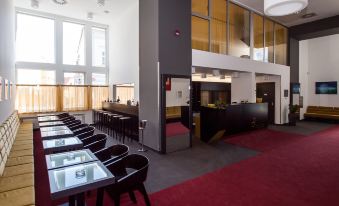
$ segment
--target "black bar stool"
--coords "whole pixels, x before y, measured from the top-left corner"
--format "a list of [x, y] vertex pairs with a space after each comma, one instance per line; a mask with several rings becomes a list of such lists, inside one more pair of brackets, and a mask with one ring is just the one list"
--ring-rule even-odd
[[114, 115], [116, 116], [112, 116], [112, 124], [111, 126], [113, 130], [113, 137], [117, 138], [118, 140], [118, 136], [120, 131], [119, 132], [120, 126], [120, 121], [119, 119], [124, 116], [120, 115]]
[[[126, 135], [126, 133], [130, 134], [129, 129], [130, 131], [130, 125], [129, 127], [130, 123], [129, 125], [131, 118], [132, 117], [121, 117], [120, 119], [119, 117], [120, 124], [121, 134], [122, 134], [120, 139], [122, 138], [122, 140], [123, 144], [124, 143]], [[121, 141], [121, 140], [118, 140], [120, 141]]]

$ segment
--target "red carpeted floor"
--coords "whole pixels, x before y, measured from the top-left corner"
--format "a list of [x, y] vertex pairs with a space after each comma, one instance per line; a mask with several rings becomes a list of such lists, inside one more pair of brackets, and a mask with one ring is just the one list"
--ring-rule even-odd
[[[339, 206], [339, 126], [335, 127], [304, 138], [298, 138], [287, 144], [280, 144], [280, 146], [257, 156], [223, 168], [158, 192], [151, 195], [152, 205], [161, 206], [277, 206]], [[49, 205], [49, 201], [44, 197], [49, 194], [48, 187], [48, 183], [43, 174], [39, 172], [41, 176], [35, 177], [41, 179], [41, 182], [37, 181], [37, 205]], [[126, 197], [122, 205], [133, 205]], [[87, 202], [89, 205], [93, 205], [94, 198], [89, 198]], [[107, 197], [104, 205], [113, 205]], [[44, 169], [41, 165], [44, 162], [38, 162], [39, 168]], [[137, 205], [143, 205], [143, 202], [138, 197], [140, 204]]]
[[181, 122], [175, 122], [173, 123], [167, 123], [166, 126], [166, 137], [172, 137], [180, 135], [187, 134], [189, 133], [189, 129], [184, 126]]
[[244, 147], [263, 152], [269, 151], [276, 148], [280, 147], [300, 139], [306, 137], [306, 136], [294, 134], [283, 132], [276, 131], [268, 129], [259, 129], [261, 130], [256, 130], [244, 133], [234, 135], [226, 138], [225, 142], [239, 146]]

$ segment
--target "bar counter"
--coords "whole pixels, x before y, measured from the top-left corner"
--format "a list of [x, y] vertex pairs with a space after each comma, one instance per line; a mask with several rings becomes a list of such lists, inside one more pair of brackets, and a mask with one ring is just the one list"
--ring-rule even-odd
[[214, 141], [228, 135], [238, 133], [255, 129], [260, 128], [264, 128], [268, 126], [268, 103], [247, 103], [245, 104], [241, 104], [229, 105], [225, 108], [221, 108], [201, 107], [200, 120], [200, 130], [201, 140], [208, 142]]

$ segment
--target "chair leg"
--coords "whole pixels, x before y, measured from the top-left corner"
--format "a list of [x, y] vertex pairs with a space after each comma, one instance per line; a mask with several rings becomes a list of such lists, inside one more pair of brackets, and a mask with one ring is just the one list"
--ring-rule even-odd
[[130, 198], [133, 202], [134, 203], [136, 204], [137, 202], [135, 195], [133, 191], [130, 191], [129, 194]]
[[104, 189], [103, 188], [99, 188], [97, 191], [97, 193], [96, 206], [102, 206], [103, 204], [104, 193]]
[[141, 184], [138, 188], [139, 192], [140, 191], [144, 198], [145, 202], [147, 206], [151, 206], [151, 204], [146, 190], [144, 186], [144, 184]]

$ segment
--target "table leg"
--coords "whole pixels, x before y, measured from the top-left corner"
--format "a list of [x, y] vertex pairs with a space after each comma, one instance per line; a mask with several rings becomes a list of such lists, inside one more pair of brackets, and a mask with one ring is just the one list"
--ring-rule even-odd
[[103, 204], [104, 190], [103, 188], [99, 188], [97, 191], [97, 195], [96, 199], [97, 197], [96, 202], [96, 206], [102, 206]]

